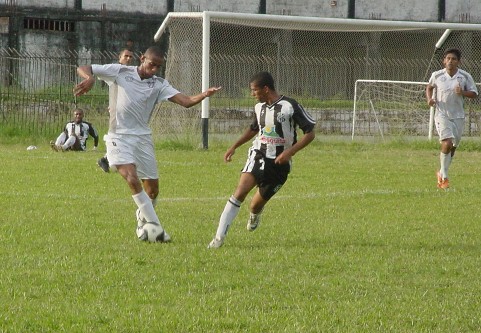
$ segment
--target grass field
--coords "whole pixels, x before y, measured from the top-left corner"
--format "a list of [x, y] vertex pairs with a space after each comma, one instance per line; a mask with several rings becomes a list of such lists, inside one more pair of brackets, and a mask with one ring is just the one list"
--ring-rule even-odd
[[224, 164], [221, 158], [228, 143], [211, 144], [210, 150], [159, 148], [157, 154], [161, 179], [158, 214], [174, 241], [169, 244], [151, 244], [138, 241], [135, 235], [135, 207], [127, 186], [118, 174], [105, 174], [95, 165], [102, 152], [54, 153], [45, 144], [33, 151], [26, 151], [26, 145], [0, 145], [0, 208], [2, 212], [0, 227], [0, 332], [481, 332], [481, 170], [481, 149], [478, 142], [468, 142], [457, 153], [450, 170], [451, 190], [446, 192], [435, 189], [435, 172], [439, 161], [437, 143], [399, 142], [384, 144], [330, 142], [319, 136], [317, 141], [295, 156], [294, 167], [288, 182], [266, 208], [260, 228], [251, 233], [245, 230], [249, 204], [243, 205], [223, 248], [208, 251], [207, 245], [214, 235], [219, 215], [237, 183], [239, 170], [245, 161], [247, 146], [239, 148], [232, 163]]

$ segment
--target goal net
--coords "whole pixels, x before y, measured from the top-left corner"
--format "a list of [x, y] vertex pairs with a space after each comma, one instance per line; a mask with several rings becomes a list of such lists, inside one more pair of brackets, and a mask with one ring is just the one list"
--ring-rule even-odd
[[[352, 120], [352, 140], [356, 136], [378, 136], [383, 139], [387, 136], [399, 136], [408, 137], [423, 136], [431, 140], [434, 133], [434, 108], [430, 108], [427, 104], [425, 94], [427, 82], [376, 80], [359, 80], [355, 81]], [[478, 131], [480, 127], [479, 104], [478, 100], [465, 99], [465, 105], [467, 121], [465, 131], [468, 135]], [[477, 83], [478, 92], [481, 92], [481, 84]]]
[[[278, 92], [298, 100], [317, 120], [316, 131], [323, 134], [351, 136], [353, 129], [353, 107], [355, 82], [359, 79], [378, 79], [396, 81], [426, 82], [431, 71], [441, 68], [440, 57], [442, 50], [434, 52], [436, 43], [448, 28], [453, 30], [442, 47], [458, 47], [463, 50], [462, 67], [472, 73], [481, 72], [481, 24], [469, 24], [358, 20], [215, 12], [180, 13], [168, 13], [154, 38], [166, 47], [167, 52], [165, 76], [171, 84], [186, 94], [194, 94], [213, 86], [222, 86], [222, 90], [199, 105], [187, 110], [165, 102], [153, 120], [156, 135], [171, 134], [180, 136], [185, 133], [207, 147], [207, 137], [224, 137], [229, 134], [238, 135], [250, 122], [255, 101], [250, 95], [249, 80], [253, 74], [259, 71], [268, 71], [273, 74]], [[398, 109], [414, 108], [414, 104], [406, 98], [398, 98]], [[386, 119], [391, 116], [401, 117], [401, 112], [393, 112], [382, 115]], [[394, 129], [391, 125], [383, 130], [383, 135], [389, 135]], [[416, 126], [409, 126], [402, 131], [410, 134]], [[426, 129], [418, 129], [416, 133], [426, 136]], [[357, 122], [357, 133], [361, 135], [361, 124]], [[380, 103], [372, 101], [375, 110]], [[402, 102], [413, 106], [401, 107]], [[413, 97], [413, 91], [404, 93]]]
[[385, 135], [410, 136], [419, 136], [424, 135], [427, 137], [431, 135], [432, 124], [432, 120], [430, 109], [427, 105], [425, 96], [426, 82], [399, 81], [379, 80], [357, 80], [355, 84], [354, 94], [354, 98], [352, 134], [353, 139], [357, 131], [362, 135], [378, 135], [383, 139]]

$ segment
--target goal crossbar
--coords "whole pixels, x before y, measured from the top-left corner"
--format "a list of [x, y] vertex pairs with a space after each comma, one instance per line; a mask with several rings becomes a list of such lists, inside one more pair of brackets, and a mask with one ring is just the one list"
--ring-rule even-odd
[[[264, 68], [277, 70], [276, 76], [279, 81], [289, 84], [290, 88], [299, 91], [291, 74], [296, 70], [296, 66], [280, 66], [289, 62], [286, 55], [294, 59], [297, 48], [293, 47], [297, 40], [293, 38], [292, 31], [321, 32], [327, 32], [332, 34], [358, 32], [365, 33], [370, 35], [356, 44], [357, 58], [364, 49], [368, 52], [380, 53], [380, 39], [385, 32], [412, 32], [416, 34], [431, 34], [435, 31], [444, 32], [448, 30], [453, 31], [471, 31], [473, 35], [481, 29], [481, 24], [454, 23], [440, 22], [420, 22], [373, 20], [333, 18], [309, 17], [263, 14], [255, 14], [206, 11], [202, 12], [171, 12], [164, 19], [154, 37], [154, 41], [159, 41], [167, 31], [169, 36], [168, 63], [171, 57], [172, 68], [176, 70], [177, 84], [181, 83], [189, 88], [207, 90], [211, 85], [211, 71], [215, 78], [215, 82], [222, 81], [227, 93], [227, 85], [231, 85], [227, 75], [219, 78], [219, 69], [211, 64], [216, 61], [215, 56], [234, 56], [237, 45], [232, 45], [230, 52], [225, 45], [222, 33], [228, 32], [227, 25], [236, 27], [229, 32], [235, 35], [235, 29], [239, 32], [263, 29], [267, 31], [262, 37], [272, 44], [275, 48], [265, 48], [261, 45], [254, 54], [254, 59], [262, 59]], [[207, 149], [207, 133], [210, 108], [210, 98], [205, 98], [200, 105], [201, 113], [203, 145]], [[245, 68], [255, 70], [257, 66], [237, 63], [239, 72], [230, 75], [244, 77]], [[306, 47], [310, 52], [309, 57], [316, 57], [316, 61], [325, 61], [333, 55], [320, 55], [316, 56], [313, 49]], [[189, 38], [180, 38], [180, 27], [197, 32]], [[246, 60], [252, 54], [250, 50], [246, 48], [239, 50]], [[310, 71], [302, 69], [303, 73], [300, 77], [309, 79]], [[188, 63], [182, 68], [178, 68], [174, 61]], [[176, 52], [171, 53], [172, 45], [177, 45]], [[351, 93], [340, 90], [340, 95], [347, 95]], [[274, 35], [273, 30], [284, 32]], [[304, 57], [303, 61], [310, 61], [308, 57]], [[340, 51], [344, 50], [342, 46], [338, 46]], [[288, 72], [281, 74], [281, 69]], [[231, 88], [231, 93], [237, 88]], [[344, 83], [338, 81], [339, 86]], [[388, 51], [393, 51], [392, 46]], [[355, 69], [361, 71], [360, 67]], [[272, 54], [273, 50], [277, 53]]]

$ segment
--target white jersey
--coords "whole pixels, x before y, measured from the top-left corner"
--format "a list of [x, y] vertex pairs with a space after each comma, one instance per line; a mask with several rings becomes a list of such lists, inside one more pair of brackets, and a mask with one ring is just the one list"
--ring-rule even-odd
[[445, 69], [433, 72], [429, 80], [429, 84], [435, 88], [435, 94], [434, 98], [436, 103], [436, 115], [450, 119], [454, 119], [465, 118], [464, 105], [464, 97], [455, 93], [455, 89], [459, 84], [464, 91], [471, 91], [478, 94], [478, 90], [472, 77], [469, 73], [461, 69], [458, 69], [457, 73], [451, 77]]
[[172, 87], [167, 80], [160, 77], [154, 76], [148, 79], [141, 79], [137, 71], [137, 67], [118, 64], [107, 64], [105, 65], [92, 65], [92, 72], [101, 80], [105, 81], [109, 86], [109, 109], [110, 115], [109, 134], [129, 134], [142, 135], [151, 134], [151, 130], [148, 125], [155, 105], [160, 102], [169, 99], [180, 92]]

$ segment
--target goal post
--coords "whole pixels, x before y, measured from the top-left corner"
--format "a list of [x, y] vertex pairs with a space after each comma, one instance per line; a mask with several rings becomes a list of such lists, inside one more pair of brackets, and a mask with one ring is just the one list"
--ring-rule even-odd
[[273, 74], [277, 89], [280, 93], [296, 99], [317, 119], [316, 131], [323, 134], [352, 135], [352, 109], [354, 82], [360, 78], [379, 78], [395, 81], [425, 81], [422, 75], [441, 65], [433, 56], [433, 48], [444, 34], [442, 47], [460, 47], [463, 51], [463, 68], [474, 73], [481, 71], [478, 59], [481, 55], [481, 24], [371, 20], [290, 16], [282, 15], [235, 13], [205, 11], [201, 12], [172, 12], [167, 15], [154, 37], [154, 41], [163, 41], [166, 51], [165, 78], [175, 87], [186, 94], [194, 94], [213, 86], [222, 86], [222, 91], [187, 110], [171, 103], [161, 106], [152, 119], [155, 135], [185, 135], [193, 137], [201, 132], [203, 148], [208, 148], [209, 137], [238, 133], [250, 123], [255, 100], [251, 97], [248, 85], [250, 77], [258, 71], [268, 71]]
[[379, 80], [365, 80], [361, 79], [355, 81], [352, 121], [352, 139], [353, 141], [357, 130], [365, 135], [373, 135], [376, 131], [383, 139], [385, 134], [396, 135], [426, 136], [430, 139], [432, 136], [434, 109], [429, 107], [426, 102], [425, 93], [427, 82], [403, 81]]
[[[374, 136], [379, 135], [383, 141], [385, 136], [426, 137], [431, 141], [434, 133], [434, 122], [435, 108], [427, 105], [425, 91], [428, 82], [383, 80], [370, 80], [360, 79], [355, 81], [352, 120], [352, 126], [351, 141], [357, 136]], [[464, 133], [469, 135], [481, 127], [481, 120], [479, 100], [466, 98], [464, 102], [466, 119]], [[476, 83], [477, 89], [481, 93], [481, 83]]]

